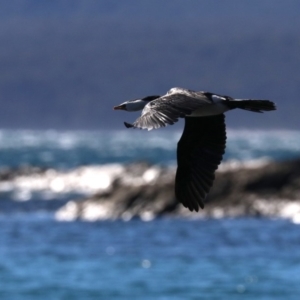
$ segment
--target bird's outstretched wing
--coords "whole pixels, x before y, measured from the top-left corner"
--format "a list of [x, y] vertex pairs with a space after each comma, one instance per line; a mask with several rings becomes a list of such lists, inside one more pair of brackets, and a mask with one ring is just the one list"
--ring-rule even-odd
[[212, 102], [203, 95], [201, 97], [193, 93], [188, 94], [188, 91], [187, 94], [177, 93], [168, 94], [150, 102], [145, 106], [140, 117], [132, 124], [126, 123], [125, 124], [126, 127], [131, 127], [150, 130], [159, 128], [164, 127], [168, 124], [172, 125], [179, 119], [191, 114], [195, 110], [199, 108], [204, 105]]
[[204, 201], [213, 183], [215, 176], [215, 172], [222, 159], [226, 145], [226, 135], [225, 116], [223, 114], [219, 115], [206, 117], [186, 117], [184, 130], [181, 138], [178, 143], [177, 154], [178, 167], [175, 182], [175, 191], [176, 197], [183, 205], [191, 210], [199, 211], [199, 207], [204, 208]]

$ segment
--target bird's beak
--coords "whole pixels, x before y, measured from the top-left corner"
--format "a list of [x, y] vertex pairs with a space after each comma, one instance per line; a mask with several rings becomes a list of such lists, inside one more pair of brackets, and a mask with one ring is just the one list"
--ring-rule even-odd
[[113, 109], [116, 110], [126, 110], [126, 105], [124, 104], [120, 104], [122, 105], [114, 106]]

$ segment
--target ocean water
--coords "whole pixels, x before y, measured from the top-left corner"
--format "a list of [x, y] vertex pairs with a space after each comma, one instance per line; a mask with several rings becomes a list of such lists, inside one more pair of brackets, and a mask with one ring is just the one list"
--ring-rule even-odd
[[46, 216], [9, 216], [0, 217], [0, 299], [88, 299], [247, 299], [299, 299], [300, 291], [300, 250], [300, 226], [283, 220], [249, 219], [192, 220], [170, 219], [160, 219], [150, 222], [135, 220], [128, 222], [121, 221], [84, 223], [80, 222], [57, 222]]
[[[109, 176], [122, 171], [123, 164], [138, 161], [147, 161], [173, 167], [176, 161], [176, 145], [181, 132], [165, 131], [144, 132], [140, 131], [110, 131], [105, 132], [87, 131], [27, 131], [0, 130], [0, 175], [30, 166], [49, 170], [43, 174], [23, 175], [14, 180], [3, 178], [0, 182], [0, 300], [31, 299], [241, 299], [300, 299], [300, 226], [288, 220], [278, 219], [253, 219], [249, 218], [192, 220], [176, 218], [159, 218], [147, 223], [141, 220], [88, 222], [61, 222], [55, 219], [55, 212], [70, 199], [76, 199], [84, 194], [94, 193], [110, 183]], [[298, 157], [300, 152], [300, 133], [293, 131], [235, 131], [229, 130], [225, 163], [240, 162], [251, 164], [268, 160], [284, 160]]]

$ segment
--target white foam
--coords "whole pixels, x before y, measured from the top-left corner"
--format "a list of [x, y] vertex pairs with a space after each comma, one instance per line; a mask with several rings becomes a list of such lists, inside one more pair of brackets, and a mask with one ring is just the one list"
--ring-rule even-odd
[[218, 169], [219, 172], [224, 172], [233, 170], [246, 169], [256, 169], [265, 166], [270, 163], [270, 159], [266, 157], [263, 157], [259, 159], [254, 159], [247, 161], [242, 161], [233, 159], [222, 163], [221, 164]]
[[73, 201], [69, 201], [66, 205], [61, 208], [55, 213], [55, 217], [57, 221], [73, 221], [77, 219], [78, 213], [79, 213], [77, 204]]
[[160, 173], [160, 168], [153, 166], [155, 167], [152, 167], [146, 170], [142, 176], [142, 177], [145, 182], [146, 183], [150, 183], [157, 179], [159, 176], [161, 172]]
[[283, 205], [280, 215], [283, 218], [287, 218], [291, 220], [292, 222], [296, 224], [300, 224], [300, 202], [296, 202], [288, 202]]
[[81, 219], [85, 221], [91, 221], [91, 222], [99, 220], [105, 220], [109, 219], [113, 217], [112, 213], [113, 211], [111, 206], [109, 205], [104, 205], [100, 203], [90, 202], [92, 203], [84, 203], [82, 210]]
[[0, 191], [7, 191], [5, 192], [13, 191], [17, 194], [16, 199], [20, 199], [24, 200], [29, 197], [24, 196], [25, 193], [39, 192], [43, 192], [56, 194], [65, 193], [94, 194], [100, 191], [102, 191], [110, 187], [113, 181], [122, 174], [124, 173], [125, 167], [120, 164], [109, 164], [111, 165], [93, 166], [81, 167], [67, 171], [61, 171], [50, 169], [43, 173], [36, 173], [29, 175], [22, 175], [16, 177], [10, 181], [0, 181]]
[[295, 200], [283, 199], [272, 199], [272, 201], [267, 199], [257, 199], [254, 203], [254, 208], [255, 208], [263, 215], [269, 217], [275, 217], [279, 218], [288, 219], [292, 222], [296, 224], [300, 224], [300, 201]]
[[146, 184], [152, 184], [157, 181], [162, 171], [161, 167], [155, 165], [147, 168], [145, 170], [141, 169], [140, 171], [138, 165], [136, 171], [134, 167], [132, 171], [129, 171], [125, 165], [119, 164], [108, 164], [104, 165], [99, 165], [79, 167], [70, 170], [62, 171], [51, 169], [44, 172], [39, 172], [27, 175], [20, 175], [8, 181], [0, 181], [0, 192], [12, 192], [14, 200], [23, 201], [29, 200], [32, 198], [32, 194], [37, 193], [41, 194], [40, 198], [45, 200], [57, 197], [60, 194], [79, 194], [87, 196], [96, 194], [102, 192], [111, 188], [113, 182], [117, 179], [121, 181], [123, 185], [138, 186]]

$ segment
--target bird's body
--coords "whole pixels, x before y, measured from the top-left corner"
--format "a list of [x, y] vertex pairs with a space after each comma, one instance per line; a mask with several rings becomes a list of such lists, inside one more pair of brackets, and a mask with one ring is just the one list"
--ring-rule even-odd
[[141, 116], [132, 124], [124, 122], [125, 126], [129, 128], [137, 128], [150, 130], [174, 124], [180, 118], [185, 118], [185, 127], [181, 138], [178, 143], [177, 152], [177, 161], [178, 165], [175, 182], [175, 194], [178, 200], [192, 211], [204, 207], [204, 201], [212, 185], [215, 176], [215, 172], [221, 162], [226, 146], [226, 139], [225, 112], [232, 109], [239, 108], [255, 112], [270, 111], [276, 109], [274, 103], [268, 100], [234, 99], [230, 97], [207, 92], [198, 92], [181, 88], [172, 88], [165, 96], [150, 96], [140, 99], [125, 102], [113, 108], [131, 111], [143, 110]]

